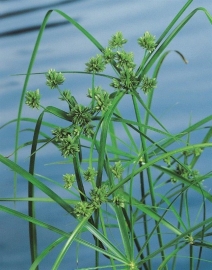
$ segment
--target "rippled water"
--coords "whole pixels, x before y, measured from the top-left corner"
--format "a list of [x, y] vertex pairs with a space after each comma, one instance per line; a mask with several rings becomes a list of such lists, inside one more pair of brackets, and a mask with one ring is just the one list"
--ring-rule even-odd
[[[25, 76], [10, 76], [14, 74], [20, 74], [26, 72], [40, 25], [47, 11], [53, 8], [60, 9], [76, 20], [93, 35], [103, 46], [107, 46], [107, 41], [114, 32], [121, 30], [129, 41], [125, 48], [129, 51], [134, 50], [138, 65], [142, 57], [140, 48], [136, 44], [136, 39], [148, 30], [158, 37], [181, 7], [185, 1], [151, 1], [147, 0], [139, 1], [90, 0], [86, 1], [11, 1], [0, 1], [0, 72], [1, 76], [0, 85], [0, 126], [6, 122], [16, 117], [20, 97]], [[168, 126], [170, 132], [176, 132], [187, 126], [191, 118], [192, 123], [211, 113], [212, 87], [212, 41], [211, 37], [212, 29], [203, 12], [198, 12], [185, 27], [175, 40], [167, 48], [171, 50], [179, 50], [188, 60], [190, 64], [186, 65], [173, 53], [167, 58], [161, 71], [152, 110], [161, 116], [161, 121]], [[53, 12], [48, 23], [47, 28], [42, 39], [33, 72], [45, 72], [52, 67], [58, 70], [84, 70], [84, 63], [99, 51], [77, 30], [57, 14]], [[27, 223], [0, 212], [0, 269], [28, 269], [30, 264], [29, 259], [29, 249], [28, 240], [26, 236]], [[38, 218], [45, 220], [69, 231], [73, 221], [64, 213], [54, 207], [49, 206], [48, 216], [38, 205]], [[42, 94], [42, 105], [56, 105], [57, 99], [57, 94], [46, 89], [44, 76], [31, 77], [29, 84], [30, 91], [39, 88]], [[66, 86], [76, 93], [78, 99], [84, 98], [84, 94], [90, 86], [91, 78], [78, 76], [67, 76]], [[11, 125], [0, 131], [0, 154], [8, 155], [13, 151], [15, 126]], [[1, 175], [0, 197], [12, 197], [12, 173], [6, 168], [0, 165]], [[45, 230], [39, 229], [39, 242], [41, 250], [57, 236]], [[45, 153], [41, 153], [41, 161], [37, 167], [37, 173], [41, 174], [47, 167], [42, 165], [57, 160], [56, 151], [50, 150], [52, 155], [50, 160], [46, 158]], [[69, 254], [70, 257], [66, 257], [63, 266], [59, 269], [76, 269], [76, 254]], [[190, 11], [195, 7], [204, 6], [212, 14], [212, 1], [204, 0], [193, 1]], [[61, 181], [58, 166], [49, 166], [49, 177]], [[20, 161], [27, 169], [29, 149], [25, 149], [20, 152]], [[18, 196], [26, 196], [26, 184], [23, 179], [19, 179]], [[82, 255], [79, 259], [79, 267], [88, 266], [90, 254], [86, 254], [86, 262]], [[51, 269], [52, 260], [48, 257], [40, 269]], [[24, 108], [23, 115], [33, 117], [35, 112]], [[26, 212], [26, 205], [18, 202], [16, 209]], [[211, 157], [201, 166], [212, 166]], [[21, 142], [31, 139], [31, 132]], [[106, 87], [108, 82], [101, 80], [101, 84]], [[58, 249], [52, 253], [56, 256]], [[28, 127], [24, 123], [22, 128]]]

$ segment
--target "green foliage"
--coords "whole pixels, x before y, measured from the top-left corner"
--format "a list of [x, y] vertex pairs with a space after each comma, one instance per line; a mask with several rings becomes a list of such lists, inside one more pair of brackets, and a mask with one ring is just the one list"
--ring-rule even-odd
[[[211, 150], [212, 128], [210, 124], [212, 119], [210, 115], [176, 134], [170, 134], [151, 109], [152, 100], [157, 83], [157, 77], [163, 62], [170, 52], [164, 51], [170, 42], [198, 10], [203, 10], [211, 23], [212, 17], [203, 7], [193, 11], [174, 28], [173, 28], [191, 2], [189, 0], [157, 40], [148, 32], [138, 39], [138, 43], [144, 51], [142, 63], [136, 67], [133, 52], [126, 52], [124, 46], [127, 42], [122, 33], [118, 32], [113, 35], [105, 48], [90, 34], [74, 20], [60, 10], [54, 10], [75, 26], [99, 49], [100, 53], [85, 63], [85, 72], [77, 72], [81, 74], [90, 74], [92, 81], [91, 87], [85, 90], [87, 105], [78, 103], [77, 96], [67, 89], [63, 90], [59, 88], [65, 81], [65, 75], [52, 69], [45, 73], [47, 86], [58, 91], [60, 101], [68, 104], [67, 112], [52, 106], [43, 107], [41, 103], [39, 90], [27, 92], [27, 85], [45, 26], [52, 11], [48, 12], [44, 20], [36, 42], [26, 77], [20, 104], [17, 122], [16, 141], [17, 143], [21, 121], [36, 122], [32, 141], [25, 143], [21, 148], [31, 144], [30, 164], [28, 172], [9, 159], [0, 155], [0, 161], [28, 181], [28, 197], [20, 199], [13, 197], [12, 201], [28, 201], [29, 215], [24, 214], [11, 208], [0, 205], [0, 210], [21, 218], [30, 223], [30, 236], [32, 264], [31, 269], [35, 269], [52, 250], [61, 243], [65, 242], [52, 269], [57, 269], [67, 251], [72, 248], [73, 241], [95, 252], [96, 260], [94, 267], [106, 269], [107, 265], [102, 265], [98, 258], [104, 257], [112, 269], [157, 269], [177, 269], [182, 253], [186, 255], [191, 270], [194, 264], [198, 270], [204, 257], [203, 250], [212, 249], [212, 244], [207, 240], [211, 235], [212, 219], [209, 215], [212, 201], [212, 196], [205, 184], [212, 176], [210, 169], [206, 174], [196, 169], [204, 153]], [[58, 163], [67, 163], [70, 169], [68, 173], [61, 168], [61, 178], [65, 185], [57, 184], [67, 196], [60, 196], [45, 184], [41, 182], [35, 172], [36, 153], [48, 144], [57, 148], [62, 156]], [[53, 203], [62, 208], [75, 220], [76, 226], [68, 233], [42, 221], [35, 217], [35, 202]], [[59, 234], [59, 238], [53, 242], [38, 256], [37, 254], [36, 225]], [[32, 108], [43, 109], [38, 119], [21, 118], [24, 96], [26, 105]], [[105, 76], [114, 92], [96, 85], [95, 80], [97, 76]], [[201, 203], [195, 218], [191, 217], [192, 205], [190, 201], [194, 197]], [[45, 114], [50, 114], [61, 121], [61, 125], [42, 121]], [[49, 198], [37, 198], [34, 193], [35, 187], [43, 192]], [[113, 67], [114, 73], [112, 77], [103, 72], [108, 64]], [[190, 142], [193, 134], [200, 131], [205, 135], [197, 138], [194, 144]], [[121, 111], [123, 98], [127, 95], [128, 99], [127, 110]], [[93, 235], [93, 242], [83, 239], [85, 233]], [[185, 63], [185, 58], [180, 52], [175, 51]], [[15, 150], [15, 161], [17, 160], [18, 144]], [[130, 108], [132, 112], [132, 118], [127, 114]], [[159, 141], [154, 138], [158, 136], [164, 136]], [[51, 129], [50, 135], [46, 133], [46, 128]], [[152, 75], [147, 73], [154, 67]], [[43, 179], [49, 179], [47, 174]]]

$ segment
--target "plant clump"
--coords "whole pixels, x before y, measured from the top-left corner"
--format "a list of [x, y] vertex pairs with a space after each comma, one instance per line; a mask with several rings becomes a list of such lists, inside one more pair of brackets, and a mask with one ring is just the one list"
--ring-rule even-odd
[[[198, 237], [203, 242], [202, 227], [194, 236], [190, 235], [192, 224], [189, 219], [189, 209], [188, 191], [190, 187], [198, 195], [211, 200], [211, 194], [205, 190], [201, 184], [205, 178], [211, 177], [211, 172], [202, 176], [194, 167], [206, 145], [200, 144], [191, 147], [190, 141], [191, 132], [202, 125], [192, 126], [187, 130], [175, 135], [170, 134], [160, 121], [156, 117], [151, 110], [152, 98], [157, 85], [157, 74], [166, 54], [161, 56], [152, 76], [147, 74], [152, 67], [149, 63], [160, 50], [156, 50], [157, 44], [154, 36], [147, 31], [137, 41], [140, 47], [144, 49], [144, 56], [138, 68], [134, 53], [125, 51], [124, 46], [127, 42], [122, 33], [118, 32], [111, 37], [106, 48], [99, 47], [101, 53], [91, 58], [85, 65], [85, 71], [79, 74], [87, 73], [92, 80], [90, 88], [85, 89], [86, 97], [83, 104], [77, 102], [80, 95], [73, 96], [70, 89], [61, 90], [60, 86], [66, 81], [64, 75], [51, 68], [46, 74], [46, 85], [51, 89], [56, 89], [59, 93], [59, 98], [67, 108], [60, 109], [49, 105], [44, 111], [49, 113], [63, 120], [64, 127], [51, 124], [54, 128], [49, 136], [43, 132], [36, 134], [44, 137], [36, 142], [53, 143], [66, 160], [61, 162], [73, 168], [73, 172], [63, 174], [64, 189], [68, 190], [68, 195], [77, 197], [77, 201], [71, 197], [63, 202], [64, 208], [68, 209], [69, 203], [73, 205], [68, 212], [80, 221], [84, 219], [80, 229], [93, 232], [97, 250], [106, 250], [102, 253], [109, 257], [112, 248], [113, 257], [122, 261], [128, 256], [123, 269], [137, 269], [145, 264], [145, 269], [150, 269], [151, 251], [149, 245], [153, 238], [158, 241], [158, 254], [162, 254], [162, 264], [166, 255], [162, 251], [163, 243], [161, 226], [163, 226], [182, 242], [181, 234], [186, 235], [184, 231], [188, 229], [189, 234], [183, 238], [186, 244], [192, 249]], [[123, 254], [107, 242], [107, 228], [120, 230], [120, 235], [123, 242]], [[25, 102], [29, 107], [39, 109], [41, 105], [39, 88], [35, 91], [26, 91]], [[96, 83], [96, 78], [100, 77], [108, 80], [109, 89]], [[111, 66], [115, 75], [99, 74], [105, 70], [107, 65]], [[169, 220], [168, 210], [173, 213], [178, 225], [173, 224]], [[123, 114], [119, 106], [123, 97], [128, 101], [124, 106]], [[153, 133], [164, 136], [157, 141], [151, 137]], [[211, 137], [211, 127], [208, 133], [203, 140], [204, 144]], [[179, 149], [174, 147], [180, 142], [187, 145]], [[171, 241], [171, 246], [181, 247], [178, 242]], [[136, 262], [133, 261], [135, 248], [137, 248]], [[82, 232], [78, 230], [76, 239], [81, 240], [78, 236]], [[200, 208], [205, 210], [205, 200]], [[206, 225], [206, 216], [204, 211], [203, 218]], [[121, 126], [120, 130], [116, 128], [116, 123]], [[186, 222], [183, 221], [183, 215], [187, 218]], [[36, 131], [40, 122], [38, 118]], [[144, 242], [147, 248], [142, 248]], [[142, 236], [142, 243], [138, 242]], [[174, 250], [173, 257], [177, 257]], [[183, 141], [184, 135], [188, 137]], [[172, 183], [177, 183], [173, 188]], [[179, 206], [179, 212], [175, 205]], [[140, 252], [144, 249], [144, 255]], [[131, 101], [132, 107], [128, 106]], [[185, 204], [186, 210], [182, 209]], [[92, 245], [86, 243], [87, 247]], [[180, 202], [175, 203], [179, 198]], [[73, 192], [71, 188], [78, 193]]]

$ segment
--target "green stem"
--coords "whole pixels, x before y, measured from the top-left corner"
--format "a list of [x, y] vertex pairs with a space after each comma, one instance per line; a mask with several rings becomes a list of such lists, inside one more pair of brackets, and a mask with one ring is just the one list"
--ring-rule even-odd
[[95, 73], [93, 73], [92, 76], [92, 95], [91, 108], [93, 111], [94, 107], [95, 100], [94, 93], [94, 89], [95, 77]]

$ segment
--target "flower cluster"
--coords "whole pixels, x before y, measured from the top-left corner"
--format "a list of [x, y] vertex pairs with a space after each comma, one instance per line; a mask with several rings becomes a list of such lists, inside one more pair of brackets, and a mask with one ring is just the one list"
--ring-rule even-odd
[[70, 174], [66, 173], [68, 174], [63, 175], [63, 181], [65, 182], [64, 187], [64, 188], [69, 189], [70, 189], [75, 181], [75, 175], [74, 174]]
[[115, 162], [115, 164], [111, 169], [113, 174], [117, 179], [121, 179], [123, 171], [124, 171], [124, 167], [122, 165], [121, 161], [117, 161], [119, 162]]
[[[113, 78], [112, 82], [110, 85], [116, 89], [122, 91], [123, 89], [127, 93], [130, 91], [134, 91], [138, 86], [139, 82], [135, 75], [134, 68], [137, 66], [134, 62], [134, 56], [132, 52], [127, 52], [123, 50], [118, 50], [118, 48], [121, 48], [127, 41], [123, 36], [122, 32], [117, 32], [116, 34], [112, 36], [111, 40], [109, 40], [109, 47], [105, 49], [104, 53], [103, 54], [104, 57], [106, 62], [110, 62], [115, 61], [116, 65], [116, 66], [119, 70], [119, 74], [120, 74], [119, 78]], [[113, 49], [117, 49], [114, 53]]]
[[152, 35], [147, 31], [146, 31], [143, 36], [138, 39], [138, 44], [145, 49], [150, 52], [154, 51], [157, 45], [155, 41], [155, 37]]
[[122, 32], [118, 31], [117, 33], [112, 36], [108, 43], [110, 48], [114, 49], [121, 48], [127, 41], [123, 36]]
[[91, 98], [95, 98], [95, 96], [101, 94], [103, 90], [102, 87], [98, 86], [94, 87], [93, 89], [89, 88], [88, 91], [87, 97]]
[[[196, 170], [190, 170], [188, 167], [188, 169], [180, 164], [178, 163], [175, 170], [174, 171], [177, 175], [181, 176], [189, 180], [195, 180], [196, 176], [200, 175], [198, 174], [200, 173]], [[171, 180], [171, 181], [175, 183], [176, 181], [177, 183], [177, 179], [173, 177]]]
[[90, 191], [91, 201], [89, 204], [87, 201], [82, 201], [77, 203], [74, 209], [74, 213], [78, 218], [83, 217], [89, 217], [92, 213], [94, 211], [100, 207], [102, 203], [107, 202], [108, 200], [107, 196], [108, 194], [108, 189], [107, 185], [103, 185], [99, 188], [96, 187]]
[[137, 267], [135, 262], [133, 260], [129, 265], [130, 269], [129, 267], [129, 270], [139, 270], [139, 268]]
[[63, 90], [65, 91], [61, 92], [61, 96], [59, 98], [60, 100], [65, 101], [70, 101], [72, 97], [70, 90]]
[[[123, 50], [120, 50], [127, 41], [123, 36], [122, 32], [118, 32], [112, 36], [108, 43], [108, 47], [103, 50], [102, 55], [98, 55], [90, 59], [90, 60], [86, 65], [86, 71], [92, 73], [102, 72], [105, 68], [106, 64], [115, 62], [115, 67], [119, 74], [119, 78], [113, 78], [112, 81], [111, 86], [120, 91], [124, 91], [128, 93], [135, 91], [138, 87], [140, 83], [140, 79], [135, 71], [136, 64], [134, 62], [134, 54], [131, 52], [127, 52]], [[138, 39], [138, 43], [144, 48], [150, 51], [154, 50], [156, 46], [155, 39], [149, 32], [145, 32], [144, 36]], [[156, 78], [151, 79], [145, 76], [144, 76], [141, 83], [141, 87], [145, 94], [149, 93], [153, 89], [156, 87]], [[110, 105], [109, 95], [104, 94], [95, 98], [98, 103], [98, 110], [102, 111], [106, 111], [109, 103]], [[104, 104], [102, 103], [104, 99]]]
[[65, 80], [65, 78], [61, 72], [57, 73], [54, 69], [50, 69], [46, 75], [46, 85], [50, 87], [52, 89], [59, 87], [57, 86], [62, 84]]
[[39, 109], [40, 105], [40, 96], [39, 89], [38, 89], [34, 91], [27, 91], [25, 97], [26, 101], [25, 99], [25, 104], [32, 108], [34, 108]]
[[94, 126], [91, 124], [87, 124], [83, 129], [83, 133], [85, 136], [89, 138], [93, 138], [94, 134], [95, 133], [93, 129], [94, 129]]
[[179, 175], [183, 177], [188, 178], [190, 173], [186, 168], [179, 164], [177, 164], [177, 166], [175, 170], [175, 172]]
[[92, 209], [91, 203], [90, 205], [89, 203], [85, 201], [80, 201], [82, 202], [78, 202], [75, 206], [73, 213], [75, 214], [77, 218], [86, 217], [92, 216], [91, 215], [93, 211], [93, 207]]
[[112, 63], [110, 62], [114, 61], [116, 53], [109, 47], [106, 47], [103, 52], [103, 57], [106, 64], [108, 63]]
[[73, 155], [73, 156], [78, 152], [79, 152], [78, 138], [81, 132], [81, 126], [79, 131], [75, 126], [70, 127], [72, 128], [65, 128], [57, 127], [56, 129], [52, 130], [52, 134], [54, 137], [54, 141], [57, 142], [62, 155], [63, 156], [66, 158], [67, 157], [71, 155]]
[[103, 112], [107, 111], [111, 104], [111, 101], [109, 95], [106, 91], [102, 91], [101, 94], [95, 95], [96, 105], [95, 107], [96, 111], [103, 111]]
[[92, 73], [96, 73], [104, 71], [105, 67], [105, 62], [103, 57], [101, 56], [103, 55], [97, 55], [96, 57], [92, 57], [85, 65], [87, 66], [85, 70], [87, 72]]
[[88, 94], [86, 95], [90, 98], [94, 98], [95, 102], [94, 109], [96, 112], [101, 111], [107, 111], [111, 104], [111, 101], [108, 93], [99, 86], [95, 87], [93, 88], [95, 89], [88, 89]]
[[123, 69], [121, 68], [134, 69], [136, 65], [135, 66], [134, 59], [134, 54], [132, 52], [128, 53], [124, 51], [117, 51], [115, 59], [117, 60], [117, 67]]
[[65, 158], [70, 156], [70, 155], [74, 156], [79, 152], [79, 148], [78, 141], [76, 138], [77, 137], [71, 137], [73, 136], [69, 135], [67, 137], [62, 140], [61, 141], [60, 146], [59, 144], [59, 148], [63, 157]]
[[124, 196], [118, 193], [118, 194], [114, 196], [113, 201], [113, 203], [117, 206], [119, 206], [123, 208], [125, 207], [125, 200]]
[[193, 155], [196, 157], [200, 156], [203, 150], [200, 148], [198, 147], [193, 150], [189, 151], [184, 151], [183, 154], [187, 157]]
[[141, 88], [145, 94], [147, 94], [157, 86], [157, 82], [155, 78], [150, 78], [146, 76], [144, 76], [142, 80], [141, 87]]
[[52, 135], [56, 137], [54, 139], [57, 143], [59, 140], [59, 142], [68, 137], [68, 135], [71, 135], [71, 133], [68, 128], [64, 128], [58, 127], [56, 129], [52, 130]]
[[66, 101], [68, 103], [69, 107], [69, 108], [74, 107], [77, 103], [76, 99], [75, 99], [73, 95], [72, 97], [70, 90], [65, 90], [61, 92], [60, 91], [60, 95], [59, 99], [63, 101]]
[[92, 189], [90, 193], [91, 197], [91, 203], [94, 210], [99, 208], [100, 207], [102, 203], [107, 202], [108, 200], [107, 195], [108, 197], [108, 187], [107, 185], [103, 185], [99, 188], [95, 187], [96, 188]]
[[128, 68], [124, 69], [120, 72], [120, 78], [116, 79], [116, 78], [113, 79], [111, 84], [110, 85], [116, 89], [119, 90], [125, 90], [126, 92], [127, 93], [136, 89], [137, 89], [138, 85], [139, 85], [139, 81], [136, 76], [133, 70], [131, 69], [126, 69]]
[[84, 171], [83, 175], [86, 181], [90, 182], [94, 181], [95, 177], [96, 177], [97, 173], [95, 169], [95, 168], [90, 167], [85, 171]]
[[171, 157], [169, 156], [165, 158], [164, 161], [168, 166], [168, 168], [171, 164]]
[[84, 126], [91, 122], [91, 116], [92, 118], [91, 109], [88, 107], [86, 107], [82, 105], [78, 104], [76, 104], [71, 110], [68, 114], [69, 117], [73, 124], [81, 126]]
[[186, 235], [188, 236], [184, 236], [186, 237], [184, 238], [186, 242], [187, 242], [191, 245], [195, 244], [194, 243], [194, 239], [192, 235]]

